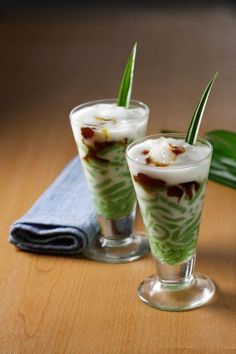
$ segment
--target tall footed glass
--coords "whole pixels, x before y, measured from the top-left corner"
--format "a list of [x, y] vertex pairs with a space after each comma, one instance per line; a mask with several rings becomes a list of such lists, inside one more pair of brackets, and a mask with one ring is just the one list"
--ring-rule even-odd
[[133, 233], [133, 226], [135, 217], [136, 203], [136, 196], [125, 156], [125, 150], [130, 143], [146, 134], [149, 109], [145, 104], [131, 99], [129, 108], [118, 107], [115, 99], [110, 99], [90, 102], [86, 103], [74, 108], [70, 114], [71, 125], [87, 181], [97, 213], [97, 217], [101, 231], [91, 246], [85, 253], [86, 257], [101, 261], [111, 263], [121, 263], [135, 260], [145, 255], [150, 250], [147, 238], [143, 235], [138, 235]]
[[151, 306], [162, 310], [177, 311], [187, 310], [198, 307], [208, 302], [214, 297], [215, 289], [214, 283], [207, 276], [197, 273], [193, 273], [198, 235], [205, 191], [209, 170], [212, 152], [212, 148], [209, 142], [203, 138], [198, 139], [196, 146], [189, 145], [184, 142], [185, 136], [180, 134], [164, 134], [141, 138], [133, 143], [127, 148], [126, 156], [132, 177], [155, 264], [156, 274], [144, 280], [139, 286], [138, 294], [142, 301]]

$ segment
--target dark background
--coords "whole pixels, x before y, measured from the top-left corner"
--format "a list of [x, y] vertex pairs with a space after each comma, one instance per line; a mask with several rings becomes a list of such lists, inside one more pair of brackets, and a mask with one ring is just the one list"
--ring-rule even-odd
[[15, 136], [20, 147], [24, 138], [28, 141], [36, 138], [33, 133], [36, 129], [42, 132], [51, 123], [51, 129], [62, 129], [65, 139], [60, 136], [58, 140], [48, 144], [56, 144], [58, 156], [69, 144], [68, 157], [76, 153], [68, 119], [69, 111], [78, 104], [95, 99], [116, 97], [124, 67], [133, 44], [138, 41], [138, 49], [132, 97], [148, 103], [151, 111], [149, 129], [150, 133], [158, 132], [163, 128], [174, 130], [186, 131], [190, 119], [198, 99], [207, 83], [217, 70], [220, 73], [210, 97], [201, 128], [201, 133], [214, 129], [236, 129], [236, 106], [235, 102], [236, 82], [236, 67], [235, 63], [236, 51], [235, 41], [236, 35], [235, 1], [133, 1], [97, 2], [88, 0], [82, 3], [75, 1], [52, 1], [6, 1], [1, 3], [0, 34], [0, 67], [1, 71], [0, 94], [0, 137], [2, 141], [12, 142], [13, 137], [10, 133], [14, 126]]

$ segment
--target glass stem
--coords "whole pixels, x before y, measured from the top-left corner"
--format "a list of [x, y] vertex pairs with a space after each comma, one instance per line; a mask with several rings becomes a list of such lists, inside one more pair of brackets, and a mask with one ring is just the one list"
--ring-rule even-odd
[[124, 240], [132, 235], [133, 231], [133, 227], [135, 218], [136, 210], [136, 205], [135, 205], [131, 213], [127, 216], [123, 218], [114, 220], [113, 219], [109, 219], [103, 216], [97, 214], [97, 218], [101, 229], [101, 234], [106, 241], [112, 244], [118, 243], [123, 240]]
[[193, 270], [194, 269], [195, 261], [196, 256], [194, 255], [188, 260], [180, 264], [172, 265], [164, 264], [160, 262], [156, 259], [154, 258], [155, 263], [157, 271], [157, 273], [161, 281], [167, 285], [171, 286], [180, 285], [186, 285], [189, 283], [191, 283]]

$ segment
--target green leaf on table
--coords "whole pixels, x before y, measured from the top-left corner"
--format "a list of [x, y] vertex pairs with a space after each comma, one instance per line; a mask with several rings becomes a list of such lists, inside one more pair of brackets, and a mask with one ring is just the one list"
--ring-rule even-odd
[[215, 130], [207, 133], [207, 138], [211, 143], [213, 147], [213, 152], [211, 165], [210, 170], [209, 178], [214, 181], [231, 187], [236, 188], [236, 133], [234, 132], [222, 130]]
[[225, 156], [227, 156], [236, 160], [236, 133], [231, 131], [221, 130], [215, 130], [207, 133], [207, 137], [208, 139], [212, 144], [214, 148], [214, 151], [219, 151]]
[[210, 170], [209, 177], [209, 179], [220, 184], [222, 184], [232, 188], [236, 188], [236, 180], [235, 176], [227, 172], [216, 170], [215, 171], [212, 167]]
[[208, 84], [204, 92], [199, 101], [195, 110], [192, 118], [190, 124], [186, 137], [185, 141], [190, 144], [193, 145], [196, 143], [199, 130], [202, 118], [206, 105], [209, 95], [215, 80], [218, 74], [218, 71], [214, 76], [213, 78]]
[[136, 55], [137, 43], [135, 43], [127, 63], [123, 76], [119, 90], [119, 92], [117, 100], [117, 104], [118, 106], [122, 106], [128, 108], [129, 106], [131, 96], [133, 79], [134, 72], [134, 68]]

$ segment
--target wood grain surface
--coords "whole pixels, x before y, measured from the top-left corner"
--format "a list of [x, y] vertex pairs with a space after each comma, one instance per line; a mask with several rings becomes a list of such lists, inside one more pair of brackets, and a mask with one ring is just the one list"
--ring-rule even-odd
[[[76, 105], [93, 99], [115, 97], [125, 62], [133, 43], [138, 40], [138, 52], [133, 93], [133, 97], [147, 103], [151, 108], [149, 133], [156, 133], [162, 128], [185, 131], [195, 105], [205, 85], [217, 70], [221, 72], [211, 95], [201, 129], [202, 134], [211, 129], [236, 129], [235, 111], [236, 73], [235, 57], [236, 19], [234, 9], [228, 6], [175, 8], [143, 7], [100, 8], [22, 9], [7, 11], [0, 21], [0, 37], [1, 47], [0, 120], [0, 233], [0, 354], [25, 354], [51, 353], [86, 354], [219, 353], [236, 353], [235, 249], [236, 243], [236, 190], [211, 182], [208, 183], [198, 248], [196, 270], [210, 276], [217, 283], [217, 297], [210, 305], [195, 310], [179, 313], [170, 313], [153, 309], [143, 304], [136, 296], [137, 287], [142, 280], [155, 271], [151, 256], [129, 264], [112, 265], [95, 262], [82, 257], [75, 258], [32, 254], [16, 250], [7, 240], [10, 225], [29, 208], [76, 153], [76, 149], [68, 119], [68, 112]], [[136, 223], [136, 230], [144, 230], [140, 215]]]

